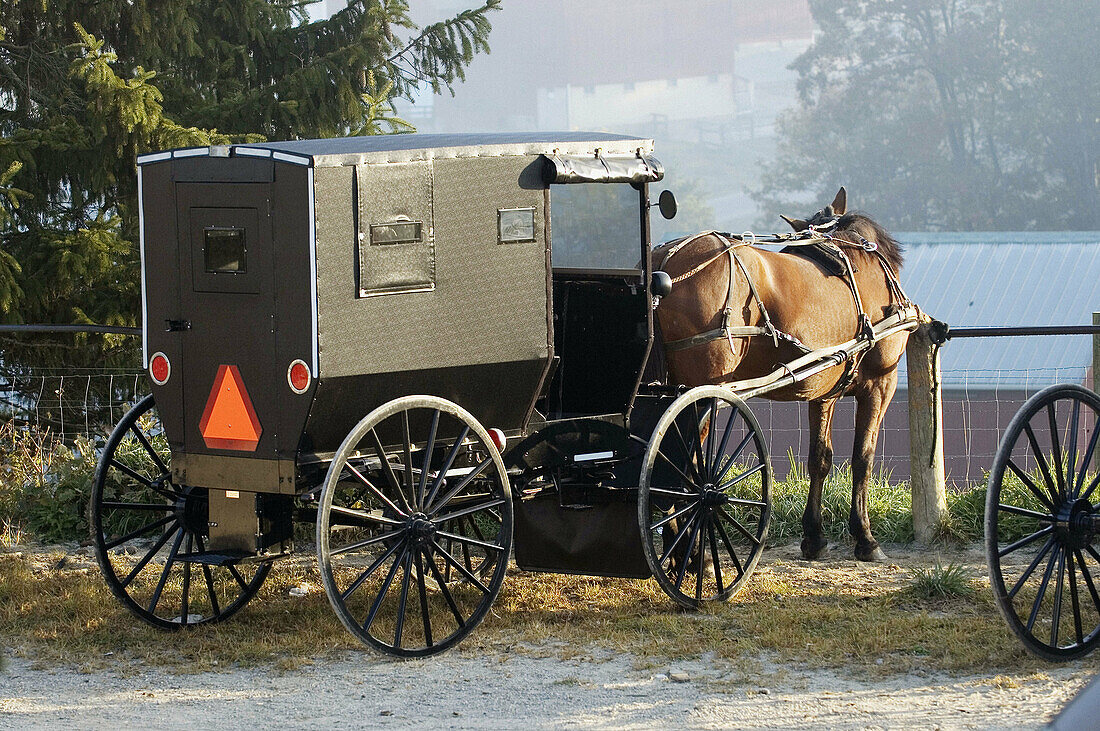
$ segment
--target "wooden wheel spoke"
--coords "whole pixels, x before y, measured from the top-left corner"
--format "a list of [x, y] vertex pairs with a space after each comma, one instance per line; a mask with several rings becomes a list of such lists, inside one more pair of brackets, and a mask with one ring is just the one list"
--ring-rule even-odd
[[382, 541], [401, 538], [405, 532], [396, 530], [387, 532], [335, 549], [330, 549], [330, 556], [336, 556], [341, 555], [364, 548]]
[[1089, 466], [1091, 466], [1092, 456], [1096, 451], [1098, 438], [1100, 438], [1100, 413], [1098, 413], [1096, 421], [1094, 424], [1091, 436], [1075, 481], [1075, 486], [1072, 494], [1074, 498], [1080, 497]]
[[1046, 590], [1060, 551], [1056, 548], [1052, 551], [1043, 575], [1037, 594], [1032, 606], [1026, 625], [1026, 629], [1029, 634], [1032, 633], [1034, 625], [1039, 613], [1042, 602], [1045, 597]]
[[[343, 466], [376, 497], [402, 517], [408, 517], [409, 513], [404, 510], [386, 496], [382, 491], [372, 484], [370, 480], [349, 463]], [[400, 495], [400, 489], [396, 490]]]
[[677, 498], [692, 498], [697, 499], [699, 494], [663, 488], [649, 487], [649, 493]]
[[127, 587], [140, 572], [176, 532], [182, 530], [178, 525], [178, 523], [174, 523], [168, 530], [164, 532], [158, 540], [120, 583], [122, 588]]
[[445, 483], [446, 476], [458, 455], [470, 430], [469, 425], [464, 425], [462, 431], [448, 452], [443, 465], [433, 483], [431, 491], [425, 501], [424, 506], [431, 505], [439, 491]]
[[[402, 504], [404, 509], [399, 508], [383, 495], [382, 499], [392, 506], [401, 516], [407, 516], [413, 512], [406, 499], [403, 491], [379, 437], [373, 427], [369, 432], [372, 447], [381, 464], [387, 482]], [[354, 473], [365, 484], [381, 496], [381, 491], [373, 486], [349, 463], [345, 466]]]
[[345, 601], [390, 557], [397, 551], [406, 545], [405, 540], [398, 540], [370, 564], [340, 595], [341, 599]]
[[719, 508], [717, 512], [740, 533], [755, 546], [759, 547], [761, 544], [761, 540], [748, 531], [740, 522], [726, 512], [723, 508]]
[[1053, 513], [1053, 504], [1059, 502], [1059, 497], [1055, 481], [1051, 476], [1050, 471], [1042, 450], [1039, 445], [1036, 437], [1029, 423], [1025, 423], [1023, 427], [1029, 443], [1031, 447], [1033, 456], [1043, 476], [1050, 495], [1052, 511]]
[[111, 465], [136, 481], [149, 488], [156, 489], [154, 480], [143, 475], [116, 459], [112, 458], [110, 462]]
[[667, 464], [671, 466], [684, 482], [692, 487], [694, 487], [697, 492], [701, 491], [700, 483], [686, 474], [666, 455], [659, 448], [656, 453], [656, 455], [664, 460]]
[[433, 518], [435, 522], [441, 524], [457, 518], [493, 508], [504, 504], [505, 498], [498, 498], [489, 501], [460, 509], [442, 516], [437, 516]]
[[1082, 576], [1088, 589], [1092, 599], [1095, 612], [1100, 615], [1100, 594], [1087, 567], [1083, 556], [1078, 549], [1075, 553], [1078, 565], [1081, 570]]
[[1065, 467], [1065, 482], [1064, 495], [1069, 499], [1074, 491], [1074, 483], [1075, 467], [1077, 459], [1077, 440], [1079, 424], [1081, 401], [1074, 398], [1068, 436], [1069, 444], [1067, 451], [1067, 459]]
[[661, 519], [656, 523], [650, 525], [650, 530], [657, 530], [672, 522], [672, 521], [689, 511], [698, 508], [698, 501], [695, 501], [690, 504], [668, 515]]
[[402, 639], [405, 617], [407, 610], [407, 606], [408, 594], [411, 580], [413, 551], [406, 551], [402, 565], [402, 570], [403, 574], [401, 584], [394, 636], [394, 647], [398, 648], [402, 648]]
[[401, 527], [406, 524], [402, 521], [395, 520], [381, 515], [376, 515], [370, 512], [333, 505], [330, 509], [330, 515], [335, 515], [344, 518], [353, 518], [357, 520], [347, 522], [330, 520], [332, 525], [360, 526], [364, 523], [380, 524], [388, 526]]
[[760, 462], [748, 470], [738, 475], [731, 480], [719, 486], [719, 490], [724, 491], [728, 490], [734, 486], [754, 475], [766, 469], [766, 466], [764, 462]]
[[[204, 563], [202, 569], [208, 594], [211, 604], [212, 615], [216, 617], [221, 614], [219, 603], [214, 585], [211, 567]], [[205, 546], [201, 536], [196, 536], [196, 541], [200, 552], [205, 553]]]
[[104, 544], [105, 548], [109, 550], [114, 548], [160, 527], [168, 524], [176, 519], [174, 515], [170, 515], [151, 523], [143, 526], [121, 537]]
[[691, 440], [691, 454], [694, 461], [695, 469], [696, 473], [705, 481], [705, 476], [708, 472], [704, 451], [703, 438], [701, 432], [701, 422], [702, 418], [699, 413], [697, 400], [691, 404], [693, 420], [692, 422], [693, 432]]
[[676, 434], [686, 460], [685, 466], [691, 470], [694, 474], [694, 478], [688, 478], [672, 461], [665, 457], [666, 461], [673, 465], [677, 470], [689, 483], [696, 484], [703, 484], [706, 482], [697, 471], [694, 456], [693, 448], [689, 444], [689, 440], [685, 439], [676, 420], [675, 419], [670, 423]]
[[429, 502], [425, 507], [425, 511], [433, 517], [443, 507], [456, 495], [484, 472], [494, 461], [492, 457], [488, 457], [477, 465], [470, 473], [466, 475], [453, 487], [446, 492], [443, 497], [439, 498], [437, 506], [434, 500]]
[[1010, 468], [1017, 477], [1039, 501], [1053, 513], [1055, 510], [1052, 499], [1036, 486], [1027, 474], [1017, 466], [1010, 456], [1006, 462], [1006, 466]]
[[368, 612], [368, 614], [362, 626], [364, 631], [368, 633], [375, 620], [387, 593], [395, 577], [399, 567], [403, 564], [405, 555], [407, 551], [407, 544], [403, 542], [400, 545], [400, 554], [393, 562], [382, 585], [377, 594]]
[[[682, 528], [676, 531], [676, 534], [670, 545], [666, 547], [665, 551], [658, 561], [659, 566], [663, 566], [666, 560], [668, 560], [687, 533], [686, 529]], [[695, 509], [696, 506], [692, 506], [688, 509]]]
[[1041, 537], [1052, 533], [1054, 529], [1052, 524], [1018, 540], [998, 551], [998, 557], [1001, 558], [1027, 545]]
[[716, 583], [717, 594], [720, 595], [724, 592], [720, 561], [718, 551], [715, 526], [715, 521], [712, 519], [708, 521], [708, 537]]
[[754, 435], [752, 431], [749, 431], [731, 454], [725, 461], [715, 475], [716, 480], [721, 479], [741, 455], [750, 441], [752, 440]]
[[242, 589], [242, 590], [246, 592], [250, 590], [250, 586], [238, 569], [234, 566], [230, 564], [227, 568], [238, 584]]
[[717, 455], [714, 451], [715, 443], [715, 434], [717, 430], [718, 414], [718, 400], [716, 397], [711, 399], [710, 408], [710, 419], [706, 441], [705, 454], [705, 464], [707, 467], [706, 472], [707, 476], [712, 478], [707, 481], [713, 481], [713, 479], [710, 468], [716, 466], [718, 461]]
[[728, 535], [720, 521], [714, 521], [714, 525], [728, 553], [733, 561], [738, 573], [736, 579], [744, 575], [744, 569], [738, 557], [735, 549]]
[[1054, 518], [1052, 515], [1026, 509], [1007, 504], [999, 503], [997, 508], [1001, 511], [1025, 517], [1033, 518], [1037, 520], [1044, 521], [1053, 522]]
[[1062, 460], [1059, 429], [1057, 424], [1056, 411], [1056, 402], [1053, 401], [1047, 404], [1047, 411], [1052, 444], [1051, 461], [1050, 465], [1055, 477], [1055, 482], [1058, 492], [1058, 497], [1064, 497], [1066, 493], [1065, 479], [1062, 467]]
[[[187, 626], [189, 618], [189, 593], [191, 578], [191, 563], [188, 561], [183, 561], [183, 580], [181, 606], [181, 625]], [[187, 537], [186, 554], [192, 554], [194, 545], [192, 535], [188, 533]]]
[[729, 440], [733, 432], [733, 427], [740, 415], [740, 412], [734, 408], [729, 410], [730, 414], [724, 429], [722, 438], [715, 453], [715, 471], [709, 476], [711, 482], [715, 482], [719, 481], [724, 473], [724, 469], [720, 467], [725, 465], [724, 455], [729, 443]]
[[700, 517], [700, 530], [698, 542], [699, 544], [696, 569], [696, 578], [695, 597], [696, 601], [701, 601], [702, 595], [703, 573], [705, 562], [705, 542], [706, 526], [709, 521], [709, 516], [705, 514]]
[[132, 503], [112, 501], [105, 501], [101, 503], [104, 508], [112, 509], [168, 512], [174, 509], [173, 505], [158, 503]]
[[427, 442], [426, 441], [424, 459], [421, 468], [421, 473], [417, 488], [416, 503], [418, 509], [423, 509], [428, 476], [430, 471], [431, 458], [434, 451], [440, 415], [439, 409], [434, 409]]
[[403, 442], [405, 482], [405, 487], [412, 502], [411, 503], [407, 500], [402, 501], [409, 506], [410, 512], [413, 512], [412, 505], [416, 505], [416, 491], [414, 487], [413, 467], [412, 458], [412, 441], [410, 433], [408, 410], [401, 411], [402, 416]]
[[432, 635], [427, 594], [422, 557], [419, 549], [415, 550], [416, 571], [421, 615], [426, 643], [428, 647], [434, 646]]
[[1011, 601], [1018, 592], [1032, 575], [1042, 560], [1054, 545], [1055, 540], [1052, 535], [1018, 579], [1010, 591], [1008, 591], [1007, 596]]
[[700, 524], [702, 521], [702, 516], [698, 514], [693, 519], [691, 523], [691, 533], [687, 544], [684, 551], [684, 557], [679, 568], [675, 584], [675, 588], [679, 590], [686, 575], [690, 563], [691, 555], [694, 550], [696, 539], [700, 532]]
[[440, 573], [431, 554], [426, 551], [425, 556], [427, 560], [426, 562], [444, 598], [461, 629], [465, 627], [466, 621], [458, 607], [450, 591], [444, 578]]
[[1057, 563], [1053, 612], [1052, 617], [1050, 640], [1050, 644], [1053, 648], [1058, 646], [1059, 633], [1060, 628], [1063, 590], [1063, 580], [1066, 561], [1066, 551], [1060, 549]]
[[149, 614], [155, 614], [155, 610], [167, 581], [172, 566], [175, 562], [177, 556], [185, 534], [185, 532], [181, 527], [178, 532], [169, 555], [166, 560], [165, 564], [156, 587], [147, 608]]
[[499, 553], [503, 552], [503, 547], [498, 545], [448, 532], [440, 531], [436, 531], [436, 535], [441, 536], [468, 546], [475, 546], [480, 547], [488, 551]]
[[1074, 563], [1074, 556], [1072, 552], [1067, 551], [1066, 555], [1067, 577], [1070, 591], [1071, 603], [1071, 608], [1073, 613], [1075, 637], [1076, 644], [1083, 644], [1084, 640], [1083, 629]]
[[157, 466], [163, 476], [169, 474], [169, 470], [160, 456], [152, 446], [147, 438], [138, 427], [136, 423], [130, 425], [129, 429], [134, 435]]
[[433, 539], [430, 544], [444, 559], [450, 565], [461, 574], [463, 575], [465, 579], [476, 586], [483, 594], [491, 594], [490, 590], [472, 573], [459, 563], [449, 552], [445, 550]]

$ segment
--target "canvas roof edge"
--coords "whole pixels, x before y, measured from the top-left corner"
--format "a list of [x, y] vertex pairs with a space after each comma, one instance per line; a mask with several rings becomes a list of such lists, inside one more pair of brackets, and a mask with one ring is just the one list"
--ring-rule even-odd
[[222, 147], [205, 147], [183, 148], [144, 154], [137, 157], [137, 165], [143, 165], [174, 159], [206, 155], [225, 156], [224, 149], [232, 156], [271, 157], [277, 160], [319, 167], [334, 167], [348, 165], [398, 163], [432, 159], [514, 156], [530, 156], [542, 154], [595, 155], [598, 149], [605, 156], [623, 156], [650, 155], [653, 150], [653, 139], [604, 133], [563, 132], [559, 133], [506, 133], [451, 135], [433, 134], [385, 135], [374, 136], [241, 144]]

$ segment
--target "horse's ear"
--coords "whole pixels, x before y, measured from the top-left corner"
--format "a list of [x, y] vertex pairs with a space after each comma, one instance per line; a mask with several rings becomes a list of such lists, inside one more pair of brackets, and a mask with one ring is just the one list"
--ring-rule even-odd
[[833, 212], [838, 216], [843, 216], [846, 211], [846, 189], [842, 186], [839, 190], [832, 204]]
[[799, 232], [806, 230], [809, 225], [807, 221], [800, 219], [794, 219], [781, 214], [781, 218], [785, 221], [792, 227], [794, 231]]

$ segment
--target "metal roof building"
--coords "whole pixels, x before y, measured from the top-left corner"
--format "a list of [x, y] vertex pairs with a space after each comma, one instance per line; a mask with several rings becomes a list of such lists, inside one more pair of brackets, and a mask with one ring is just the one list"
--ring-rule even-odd
[[[1078, 325], [1092, 323], [1092, 313], [1100, 310], [1100, 232], [955, 232], [951, 233], [909, 233], [896, 236], [906, 246], [906, 260], [901, 279], [906, 292], [928, 314], [953, 326]], [[1056, 382], [1084, 382], [1092, 357], [1091, 336], [1008, 337], [953, 340], [944, 346], [940, 357], [945, 388], [1024, 388], [1030, 391]], [[904, 386], [904, 364], [899, 375]]]

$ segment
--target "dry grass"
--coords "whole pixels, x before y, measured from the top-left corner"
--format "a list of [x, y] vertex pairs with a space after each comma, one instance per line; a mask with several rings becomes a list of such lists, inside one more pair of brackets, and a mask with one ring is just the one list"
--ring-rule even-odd
[[[762, 657], [783, 666], [846, 668], [875, 675], [925, 670], [958, 673], [1012, 671], [1044, 667], [1026, 655], [994, 609], [985, 579], [971, 579], [972, 596], [925, 599], [911, 591], [913, 568], [933, 566], [933, 557], [916, 554], [897, 564], [867, 565], [843, 559], [811, 565], [795, 558], [797, 548], [771, 550], [745, 590], [730, 602], [699, 612], [678, 611], [653, 582], [511, 572], [488, 620], [455, 650], [466, 654], [504, 657], [514, 652], [562, 657], [602, 657], [608, 652], [631, 652], [641, 668], [705, 656], [752, 664]], [[40, 553], [0, 553], [0, 634], [12, 652], [47, 663], [65, 662], [90, 671], [107, 667], [123, 673], [149, 663], [188, 672], [261, 665], [287, 671], [344, 651], [366, 651], [339, 625], [321, 588], [314, 564], [306, 559], [277, 565], [257, 598], [234, 618], [218, 626], [173, 633], [160, 632], [137, 621], [111, 596], [91, 558]], [[314, 588], [304, 597], [289, 597], [289, 589], [306, 581]]]

